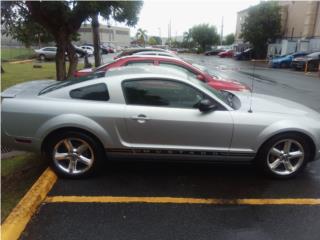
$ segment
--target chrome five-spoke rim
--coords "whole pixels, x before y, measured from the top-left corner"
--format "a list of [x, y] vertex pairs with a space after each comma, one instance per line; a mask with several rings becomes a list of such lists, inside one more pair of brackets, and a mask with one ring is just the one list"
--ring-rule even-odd
[[292, 139], [286, 139], [280, 141], [273, 145], [268, 154], [267, 158], [267, 162], [268, 166], [271, 170], [273, 172], [279, 175], [289, 175], [297, 171], [304, 161], [304, 149], [300, 143]]
[[94, 161], [94, 156], [93, 151], [89, 144], [83, 140], [78, 138], [65, 138], [57, 143], [54, 148], [53, 155], [53, 159], [56, 166], [62, 170], [62, 171], [72, 175], [82, 174], [90, 169]]

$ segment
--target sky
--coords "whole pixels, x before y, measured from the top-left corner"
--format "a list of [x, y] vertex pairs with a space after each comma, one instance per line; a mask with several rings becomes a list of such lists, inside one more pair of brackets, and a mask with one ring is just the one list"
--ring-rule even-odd
[[[140, 28], [147, 30], [147, 35], [149, 36], [156, 35], [154, 36], [168, 37], [168, 25], [171, 19], [171, 37], [182, 36], [184, 32], [193, 26], [198, 24], [205, 23], [216, 26], [219, 34], [221, 30], [222, 16], [223, 18], [223, 36], [235, 32], [237, 12], [259, 3], [259, 0], [215, 0], [207, 1], [199, 0], [188, 1], [176, 0], [164, 0], [160, 1], [156, 0], [145, 0], [143, 7], [139, 15], [139, 21], [135, 28], [131, 28], [131, 36], [135, 36], [136, 30]], [[121, 26], [121, 24], [117, 24], [116, 25]]]

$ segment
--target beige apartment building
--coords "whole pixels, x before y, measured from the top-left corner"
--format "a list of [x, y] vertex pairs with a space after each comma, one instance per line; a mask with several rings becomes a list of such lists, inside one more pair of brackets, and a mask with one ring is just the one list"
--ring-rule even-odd
[[[100, 25], [99, 29], [100, 35], [100, 40], [101, 44], [102, 44], [114, 47], [123, 47], [130, 46], [130, 29], [125, 27], [118, 27], [114, 26]], [[79, 45], [87, 43], [88, 44], [92, 44], [93, 40], [91, 24], [83, 24], [79, 30], [78, 32], [80, 35], [80, 39], [78, 43]]]
[[[320, 1], [279, 1], [279, 5], [281, 6], [281, 15], [282, 37], [275, 43], [269, 45], [268, 52], [270, 54], [284, 54], [296, 51], [315, 51], [320, 50]], [[235, 37], [237, 45], [243, 43], [242, 39], [240, 38], [241, 30], [241, 25], [248, 13], [249, 8], [241, 11], [237, 15], [237, 21]]]

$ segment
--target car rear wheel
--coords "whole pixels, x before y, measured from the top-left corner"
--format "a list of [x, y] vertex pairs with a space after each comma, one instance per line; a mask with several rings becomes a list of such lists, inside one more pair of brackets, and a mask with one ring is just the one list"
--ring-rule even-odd
[[293, 177], [300, 173], [303, 170], [310, 158], [310, 148], [306, 138], [301, 135], [293, 133], [288, 133], [284, 134], [278, 135], [272, 138], [263, 145], [259, 152], [258, 156], [256, 160], [260, 168], [268, 175], [276, 178], [280, 178], [284, 179]]
[[44, 60], [46, 59], [44, 54], [40, 54], [42, 55], [39, 55], [39, 59], [42, 61], [46, 61]]
[[97, 172], [98, 167], [101, 163], [105, 157], [104, 153], [103, 148], [95, 139], [88, 135], [80, 132], [68, 131], [68, 132], [57, 134], [52, 137], [49, 142], [47, 150], [48, 155], [50, 159], [53, 170], [61, 177], [72, 178], [77, 178], [86, 177], [93, 174]]

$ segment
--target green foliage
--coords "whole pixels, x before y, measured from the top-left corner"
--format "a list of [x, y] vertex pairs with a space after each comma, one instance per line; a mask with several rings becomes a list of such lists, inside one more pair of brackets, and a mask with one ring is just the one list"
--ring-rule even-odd
[[224, 41], [223, 40], [223, 45], [230, 45], [234, 43], [235, 39], [235, 35], [232, 33], [227, 35], [226, 34]]
[[267, 45], [272, 42], [277, 38], [281, 36], [281, 20], [280, 7], [277, 2], [268, 1], [266, 2], [261, 2], [260, 4], [249, 9], [248, 15], [245, 20], [241, 27], [242, 33], [240, 37], [244, 39], [244, 41], [250, 42], [253, 46], [259, 57], [265, 57], [267, 49]]
[[217, 32], [216, 27], [212, 26], [211, 26], [208, 24], [202, 24], [192, 27], [190, 31], [192, 39], [201, 47], [201, 51], [205, 51], [207, 47], [210, 47], [211, 45], [218, 44], [219, 42], [219, 36]]
[[183, 40], [181, 44], [182, 49], [183, 48], [186, 48], [191, 49], [196, 47], [196, 43], [194, 42], [192, 38], [191, 29], [187, 30], [189, 31], [183, 33]]
[[[63, 80], [71, 76], [76, 67], [77, 61], [75, 50], [71, 42], [76, 35], [82, 23], [93, 15], [101, 14], [104, 18], [108, 19], [112, 17], [115, 21], [123, 22], [131, 26], [136, 24], [138, 20], [137, 16], [142, 6], [143, 1], [66, 1], [22, 1], [2, 2], [1, 8], [2, 16], [2, 22], [10, 34], [17, 34], [15, 35], [27, 43], [31, 42], [25, 36], [34, 35], [33, 31], [30, 34], [30, 28], [34, 28], [34, 26], [38, 26], [54, 38], [58, 48], [56, 61], [57, 67], [57, 80]], [[67, 52], [70, 63], [68, 74], [66, 73], [65, 52]], [[27, 33], [20, 37], [21, 30]], [[24, 26], [32, 26], [25, 29]]]
[[156, 39], [154, 38], [156, 37], [150, 37], [148, 41], [148, 44], [151, 45], [157, 45], [158, 43]]
[[37, 23], [32, 20], [25, 4], [21, 2], [17, 1], [3, 1], [1, 4], [1, 23], [3, 27], [3, 35], [10, 36], [14, 39], [22, 43], [27, 47], [37, 44], [42, 43], [47, 43], [53, 41], [53, 37], [44, 27]]
[[147, 30], [142, 30], [144, 29], [139, 28], [136, 33], [136, 37], [137, 41], [139, 44], [140, 45], [141, 45], [145, 46], [145, 42], [147, 38]]
[[[158, 36], [151, 36], [149, 39], [149, 44], [152, 45], [162, 45], [162, 39]], [[151, 41], [156, 43], [153, 44], [150, 44], [150, 40], [151, 38], [152, 40]]]

